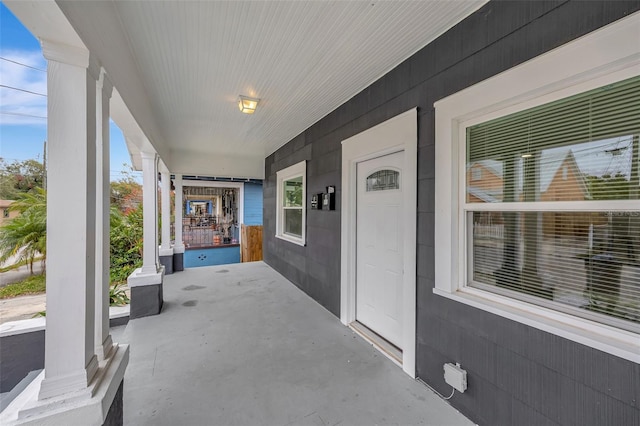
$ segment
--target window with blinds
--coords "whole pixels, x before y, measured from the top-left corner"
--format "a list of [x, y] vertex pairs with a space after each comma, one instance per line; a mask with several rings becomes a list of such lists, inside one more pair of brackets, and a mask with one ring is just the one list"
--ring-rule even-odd
[[481, 288], [634, 331], [640, 330], [640, 76], [466, 128], [466, 168], [464, 213], [467, 217], [468, 253], [468, 285]]
[[283, 182], [283, 189], [284, 193], [283, 202], [283, 233], [298, 238], [302, 238], [303, 195], [303, 176], [299, 176]]
[[281, 170], [276, 173], [277, 186], [276, 201], [276, 237], [300, 245], [305, 245], [306, 241], [306, 216], [305, 212], [306, 196], [305, 184], [306, 180], [306, 161], [302, 161], [298, 163]]

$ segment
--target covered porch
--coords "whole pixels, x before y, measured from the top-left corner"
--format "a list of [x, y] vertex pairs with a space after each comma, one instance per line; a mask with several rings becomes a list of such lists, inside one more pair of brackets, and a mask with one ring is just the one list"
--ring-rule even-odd
[[[2, 424], [120, 424], [124, 423], [214, 424], [417, 423], [434, 416], [433, 424], [458, 424], [462, 417], [450, 421], [425, 412], [423, 401], [430, 392], [414, 381], [414, 361], [404, 364], [410, 377], [340, 324], [335, 311], [326, 311], [263, 263], [261, 270], [190, 277], [195, 271], [183, 271], [187, 257], [183, 224], [183, 186], [195, 186], [201, 176], [210, 187], [218, 176], [237, 182], [240, 200], [245, 182], [265, 179], [268, 166], [265, 159], [450, 27], [485, 3], [480, 0], [447, 5], [411, 3], [387, 4], [314, 2], [259, 4], [240, 2], [151, 3], [107, 1], [90, 3], [51, 1], [6, 1], [7, 6], [40, 41], [47, 64], [47, 250], [48, 254], [46, 340], [43, 372], [2, 413]], [[142, 265], [129, 276], [132, 323], [121, 342], [113, 338], [108, 326], [110, 244], [109, 177], [110, 119], [122, 130], [134, 168], [143, 172], [143, 224]], [[339, 284], [339, 263], [334, 262], [317, 273]], [[325, 187], [335, 189], [339, 179], [329, 174]], [[337, 223], [335, 206], [326, 216], [328, 224]], [[273, 223], [271, 207], [265, 207], [266, 223]], [[253, 110], [244, 109], [243, 98], [253, 101]], [[432, 396], [434, 407], [447, 407]], [[316, 24], [291, 26], [292, 21]], [[170, 400], [157, 397], [171, 391]], [[309, 175], [321, 172], [309, 166]], [[407, 33], [404, 28], [425, 28]], [[300, 150], [311, 154], [311, 145]], [[228, 40], [229, 30], [238, 36]], [[190, 42], [181, 39], [188, 31]]]
[[[466, 199], [465, 164], [472, 149], [467, 129], [565, 101], [623, 87], [628, 99], [637, 100], [640, 53], [637, 48], [640, 2], [507, 2], [479, 0], [440, 2], [158, 2], [109, 0], [96, 2], [4, 0], [41, 42], [47, 63], [48, 140], [47, 200], [47, 315], [44, 371], [0, 418], [1, 424], [282, 424], [469, 424], [468, 420], [418, 380], [430, 383], [450, 402], [480, 424], [639, 424], [638, 322], [551, 300], [547, 291], [530, 294], [522, 287], [476, 282], [471, 214], [477, 211], [529, 214], [539, 211], [597, 212], [626, 218], [627, 263], [637, 262], [639, 173], [637, 103], [602, 113], [603, 140], [625, 137], [630, 142], [629, 194], [616, 193], [612, 199], [542, 201], [537, 182], [530, 198], [478, 208]], [[184, 271], [186, 242], [179, 225], [171, 239], [170, 222], [182, 224], [182, 195], [189, 176], [263, 182], [264, 263], [216, 266]], [[143, 265], [129, 277], [132, 321], [120, 337], [109, 334], [109, 119], [122, 130], [135, 168], [143, 171]], [[539, 134], [549, 135], [548, 150], [576, 145], [574, 128], [591, 137], [591, 120], [583, 127], [550, 112]], [[529, 157], [538, 161], [526, 136], [506, 150], [499, 142], [477, 150], [511, 167]], [[350, 329], [360, 320], [402, 353], [402, 369]], [[521, 282], [530, 265], [524, 262], [511, 267], [508, 284]], [[531, 231], [531, 252], [518, 258], [538, 258], [538, 234]], [[384, 191], [391, 195], [374, 203], [357, 195]], [[490, 236], [511, 244], [516, 237], [494, 233]], [[367, 319], [357, 304], [375, 307]], [[618, 141], [602, 155], [622, 152]], [[560, 288], [562, 280], [550, 276], [552, 286]], [[619, 283], [609, 292], [618, 300]], [[627, 288], [638, 289], [635, 277]]]
[[188, 269], [181, 273], [166, 276], [164, 284], [164, 305], [162, 315], [130, 321], [119, 341], [132, 344], [131, 358], [124, 380], [124, 423], [139, 425], [193, 425], [197, 424], [254, 425], [424, 424], [429, 425], [464, 425], [472, 423], [425, 386], [407, 375], [396, 365], [290, 282], [263, 262], [248, 263]]

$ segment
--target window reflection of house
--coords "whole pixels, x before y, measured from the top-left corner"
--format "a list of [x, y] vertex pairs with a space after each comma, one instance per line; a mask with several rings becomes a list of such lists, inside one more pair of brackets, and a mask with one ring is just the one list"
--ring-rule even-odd
[[[582, 201], [590, 199], [590, 195], [585, 177], [585, 173], [580, 170], [572, 149], [564, 150], [543, 150], [537, 161], [539, 170], [536, 174], [536, 179], [538, 183], [537, 197], [539, 201]], [[471, 203], [491, 203], [502, 202], [504, 185], [502, 161], [486, 159], [476, 161], [467, 166], [467, 201]], [[592, 218], [589, 214], [566, 215], [551, 212], [543, 214], [543, 235], [567, 235], [582, 236], [587, 235]], [[479, 225], [498, 225], [502, 223], [501, 213], [483, 212], [479, 217]], [[522, 179], [524, 158], [518, 165], [517, 179], [519, 183], [516, 195], [516, 200], [523, 201]]]
[[[467, 198], [468, 202], [477, 203], [493, 203], [502, 201], [503, 185], [503, 167], [501, 161], [491, 160], [480, 160], [470, 164], [467, 168]], [[502, 235], [503, 229], [503, 219], [501, 213], [493, 212], [482, 212], [473, 220], [476, 224], [474, 231], [477, 235], [491, 236]]]
[[467, 168], [467, 192], [468, 202], [497, 202], [502, 201], [503, 183], [503, 166], [501, 161], [493, 160], [480, 160], [470, 164]]
[[[578, 167], [573, 151], [569, 149], [564, 155], [556, 155], [548, 150], [543, 152], [540, 159], [540, 201], [583, 201], [589, 199], [588, 191], [584, 175]], [[546, 237], [552, 235], [559, 237], [564, 235], [581, 236], [587, 235], [591, 221], [591, 215], [587, 213], [569, 215], [546, 211], [543, 215], [543, 233]]]

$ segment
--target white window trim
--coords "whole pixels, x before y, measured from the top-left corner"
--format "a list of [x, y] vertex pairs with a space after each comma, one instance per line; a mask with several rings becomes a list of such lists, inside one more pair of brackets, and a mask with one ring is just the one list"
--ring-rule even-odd
[[640, 338], [638, 334], [478, 289], [465, 286], [467, 244], [460, 185], [464, 178], [464, 127], [584, 92], [640, 74], [640, 46], [630, 41], [640, 39], [640, 13], [636, 13], [435, 103], [436, 117], [435, 214], [435, 282], [434, 293], [574, 341], [634, 362], [640, 362]]
[[[306, 160], [302, 161], [277, 172], [277, 189], [276, 212], [276, 233], [275, 237], [304, 247], [306, 243]], [[283, 182], [301, 176], [303, 182], [302, 186], [303, 190], [302, 201], [302, 238], [297, 238], [290, 235], [284, 234], [283, 193]]]

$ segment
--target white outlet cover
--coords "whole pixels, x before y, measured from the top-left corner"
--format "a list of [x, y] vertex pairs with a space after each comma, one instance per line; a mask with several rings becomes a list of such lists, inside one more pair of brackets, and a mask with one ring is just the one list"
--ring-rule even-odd
[[467, 388], [467, 374], [466, 370], [463, 370], [459, 365], [455, 365], [447, 362], [444, 366], [444, 376], [445, 382], [461, 393], [463, 393]]

